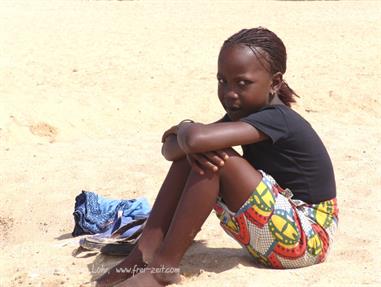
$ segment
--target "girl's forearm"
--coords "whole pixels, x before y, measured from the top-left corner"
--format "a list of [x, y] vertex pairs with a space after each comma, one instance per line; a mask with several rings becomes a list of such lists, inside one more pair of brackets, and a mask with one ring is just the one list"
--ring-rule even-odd
[[174, 161], [182, 158], [186, 155], [183, 150], [182, 150], [178, 144], [176, 135], [169, 135], [164, 142], [162, 147], [162, 151], [161, 151], [164, 158], [170, 161]]
[[[187, 147], [186, 142], [186, 135], [184, 135], [184, 132], [189, 125], [194, 122], [189, 120], [183, 120], [178, 126], [178, 128], [182, 127], [183, 132], [182, 132], [180, 136], [176, 131], [177, 135], [172, 134], [172, 135], [167, 136], [167, 137], [163, 144], [162, 149], [162, 154], [166, 159], [170, 161], [174, 161], [182, 158], [187, 155], [186, 154], [181, 146], [185, 148]], [[223, 122], [223, 118], [215, 122], [216, 123]]]

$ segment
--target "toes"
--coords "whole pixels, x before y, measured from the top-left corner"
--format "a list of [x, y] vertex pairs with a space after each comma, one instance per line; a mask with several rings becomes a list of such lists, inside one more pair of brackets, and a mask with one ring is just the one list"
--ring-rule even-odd
[[96, 280], [96, 287], [109, 287], [121, 282], [124, 280], [128, 279], [127, 278], [125, 275], [118, 273], [116, 273], [115, 268], [113, 268], [106, 273], [101, 276], [97, 279]]
[[159, 287], [166, 286], [161, 284], [154, 278], [154, 277], [151, 273], [145, 272], [137, 275], [115, 286], [116, 287]]

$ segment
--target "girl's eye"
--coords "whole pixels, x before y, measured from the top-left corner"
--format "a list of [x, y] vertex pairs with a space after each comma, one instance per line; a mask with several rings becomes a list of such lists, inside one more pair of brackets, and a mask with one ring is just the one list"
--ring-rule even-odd
[[218, 79], [216, 80], [218, 80], [218, 84], [223, 84], [224, 82], [224, 80], [220, 78]]
[[244, 80], [240, 80], [238, 83], [238, 86], [243, 87], [247, 85], [248, 83], [248, 82]]

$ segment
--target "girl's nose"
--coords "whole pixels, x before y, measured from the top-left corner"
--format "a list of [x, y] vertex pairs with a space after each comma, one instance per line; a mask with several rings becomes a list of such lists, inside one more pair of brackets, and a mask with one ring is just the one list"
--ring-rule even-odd
[[225, 94], [225, 97], [231, 99], [237, 99], [238, 97], [238, 93], [233, 90], [234, 89], [228, 89]]

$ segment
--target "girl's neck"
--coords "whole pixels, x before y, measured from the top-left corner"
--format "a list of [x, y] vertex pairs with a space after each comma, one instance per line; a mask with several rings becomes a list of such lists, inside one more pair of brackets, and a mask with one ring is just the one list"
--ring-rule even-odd
[[269, 105], [285, 105], [280, 99], [276, 93], [273, 98], [270, 100]]

